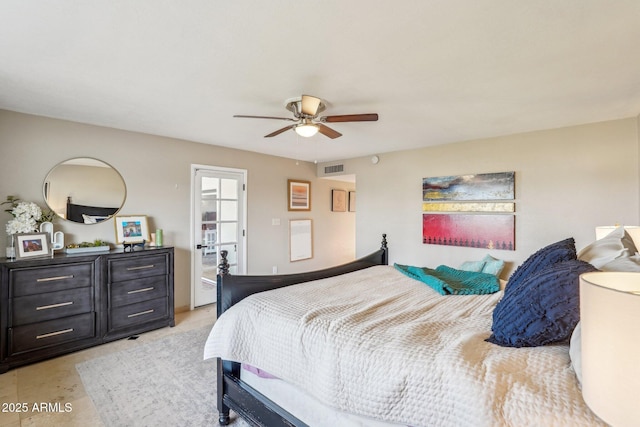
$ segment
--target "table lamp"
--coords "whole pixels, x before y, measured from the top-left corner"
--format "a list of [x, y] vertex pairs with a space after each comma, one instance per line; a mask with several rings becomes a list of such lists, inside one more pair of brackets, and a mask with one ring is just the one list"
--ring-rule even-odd
[[581, 354], [582, 362], [582, 392], [584, 400], [593, 412], [609, 425], [617, 427], [638, 426], [640, 421], [640, 273], [624, 272], [593, 272], [580, 275]]

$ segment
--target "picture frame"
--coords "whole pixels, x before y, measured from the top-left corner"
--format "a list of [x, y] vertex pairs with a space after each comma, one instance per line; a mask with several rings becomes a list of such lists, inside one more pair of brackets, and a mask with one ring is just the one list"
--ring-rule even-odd
[[331, 210], [334, 212], [347, 212], [347, 194], [346, 190], [332, 190], [332, 199]]
[[292, 262], [313, 258], [313, 240], [312, 219], [297, 219], [289, 221], [290, 260]]
[[455, 213], [451, 214], [425, 213], [423, 217], [423, 244], [457, 246], [495, 250], [515, 250], [515, 215], [503, 214], [465, 214]]
[[348, 196], [349, 196], [348, 201], [348, 211], [351, 212], [356, 212], [356, 192], [354, 191], [349, 191]]
[[148, 224], [146, 215], [131, 215], [129, 216], [115, 216], [115, 223], [116, 244], [133, 243], [140, 243], [144, 241], [149, 241], [150, 239]]
[[288, 211], [311, 211], [311, 185], [310, 181], [292, 179], [287, 180], [288, 196]]
[[38, 257], [47, 257], [52, 255], [50, 240], [50, 235], [47, 233], [20, 233], [15, 235], [16, 253], [16, 259], [26, 259]]

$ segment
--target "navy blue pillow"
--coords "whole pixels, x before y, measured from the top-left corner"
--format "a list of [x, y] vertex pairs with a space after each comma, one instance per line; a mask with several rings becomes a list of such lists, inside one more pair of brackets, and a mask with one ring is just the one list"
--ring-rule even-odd
[[577, 259], [557, 263], [531, 275], [513, 286], [509, 295], [505, 294], [493, 311], [492, 334], [486, 341], [505, 347], [533, 347], [568, 340], [579, 320], [579, 274], [598, 270], [589, 263]]
[[511, 289], [524, 280], [527, 276], [546, 268], [556, 263], [571, 260], [577, 260], [577, 253], [575, 245], [575, 240], [572, 238], [567, 238], [542, 248], [527, 258], [514, 272], [509, 278], [505, 288], [505, 296], [510, 293]]

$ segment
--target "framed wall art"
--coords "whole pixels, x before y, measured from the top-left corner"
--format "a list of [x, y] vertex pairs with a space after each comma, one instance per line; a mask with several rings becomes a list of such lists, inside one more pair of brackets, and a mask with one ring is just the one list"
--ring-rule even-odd
[[49, 240], [51, 236], [47, 233], [22, 233], [14, 235], [16, 236], [15, 242], [16, 246], [16, 259], [24, 259], [36, 257], [45, 257], [51, 255], [51, 246]]
[[355, 212], [356, 210], [356, 192], [354, 191], [349, 191], [348, 196], [348, 208], [349, 212]]
[[347, 194], [346, 190], [332, 190], [332, 199], [331, 210], [334, 212], [347, 212]]
[[290, 247], [290, 262], [313, 258], [313, 244], [312, 219], [300, 219], [298, 220], [290, 220], [289, 223]]
[[505, 250], [515, 250], [515, 215], [463, 214], [423, 214], [423, 243], [430, 244]]
[[514, 199], [515, 191], [515, 172], [500, 172], [496, 173], [490, 173], [446, 176], [423, 178], [423, 201], [440, 201], [509, 200]]
[[138, 243], [150, 240], [147, 218], [145, 215], [134, 215], [132, 216], [116, 216], [115, 219], [116, 244], [131, 243]]
[[307, 181], [288, 179], [288, 211], [311, 211], [311, 183]]

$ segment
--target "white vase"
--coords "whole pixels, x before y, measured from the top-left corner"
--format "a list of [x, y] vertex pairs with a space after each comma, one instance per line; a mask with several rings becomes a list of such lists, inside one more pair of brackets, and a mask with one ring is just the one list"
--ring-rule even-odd
[[10, 260], [16, 259], [15, 258], [15, 236], [13, 235], [9, 235], [7, 236], [6, 247], [6, 258]]
[[52, 243], [52, 249], [55, 250], [60, 250], [64, 248], [64, 234], [62, 231], [58, 231], [54, 233], [54, 235]]
[[42, 222], [39, 227], [39, 231], [42, 233], [48, 233], [49, 237], [49, 244], [51, 245], [53, 242], [53, 224], [50, 222]]

